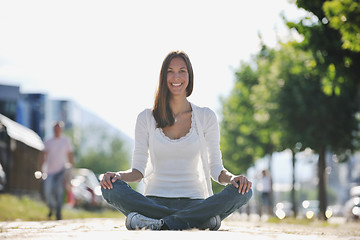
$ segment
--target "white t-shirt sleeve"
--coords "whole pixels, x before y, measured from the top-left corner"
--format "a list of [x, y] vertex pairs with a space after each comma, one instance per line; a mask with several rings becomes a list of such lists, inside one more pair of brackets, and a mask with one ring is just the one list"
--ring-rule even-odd
[[214, 181], [221, 184], [218, 179], [219, 176], [222, 171], [225, 170], [222, 160], [222, 155], [220, 149], [220, 131], [219, 126], [216, 115], [213, 111], [208, 108], [205, 109], [206, 113], [205, 116], [206, 116], [203, 127], [204, 131], [204, 135], [207, 147], [208, 154], [209, 160], [210, 174]]
[[133, 169], [137, 169], [139, 171], [145, 176], [145, 170], [149, 155], [149, 133], [147, 128], [146, 113], [149, 110], [145, 110], [139, 114], [137, 118], [135, 129], [135, 145], [132, 160], [132, 167]]

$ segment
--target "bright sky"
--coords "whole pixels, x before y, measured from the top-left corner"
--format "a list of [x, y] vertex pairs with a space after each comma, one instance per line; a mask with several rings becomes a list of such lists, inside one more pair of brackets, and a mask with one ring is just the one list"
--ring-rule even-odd
[[254, 0], [250, 1], [232, 0], [217, 1], [207, 0], [191, 0], [175, 1], [171, 0], [93, 1], [89, 0], [79, 1], [74, 0], [10, 1], [0, 0], [0, 84], [20, 85], [22, 92], [38, 92], [47, 93], [50, 98], [63, 98], [72, 100], [101, 117], [133, 138], [137, 114], [145, 108], [152, 107], [162, 61], [170, 50], [184, 50], [189, 56], [192, 62], [195, 76], [193, 95], [188, 99], [199, 106], [208, 106], [218, 113], [221, 109], [219, 97], [228, 95], [233, 85], [235, 69], [239, 68], [241, 60], [249, 60], [251, 55], [259, 51], [259, 32], [267, 45], [275, 46], [277, 37], [283, 38], [289, 34], [280, 16], [281, 11], [289, 19], [293, 20], [305, 14], [294, 5], [286, 0]]

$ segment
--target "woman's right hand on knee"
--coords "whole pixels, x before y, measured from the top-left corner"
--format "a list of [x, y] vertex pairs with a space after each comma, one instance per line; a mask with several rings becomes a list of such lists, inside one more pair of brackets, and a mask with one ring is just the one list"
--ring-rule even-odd
[[116, 180], [120, 179], [120, 174], [118, 173], [112, 172], [108, 172], [106, 173], [105, 173], [101, 181], [100, 182], [101, 187], [105, 189], [112, 189], [113, 187], [112, 182], [113, 184]]

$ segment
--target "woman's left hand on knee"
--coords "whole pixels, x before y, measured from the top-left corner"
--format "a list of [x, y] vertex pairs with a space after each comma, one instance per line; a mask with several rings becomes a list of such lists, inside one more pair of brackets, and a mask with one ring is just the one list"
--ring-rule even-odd
[[245, 176], [239, 175], [238, 176], [234, 176], [232, 177], [230, 182], [237, 188], [238, 188], [238, 193], [240, 194], [244, 194], [246, 191], [246, 193], [250, 190], [252, 186], [252, 182], [248, 180]]

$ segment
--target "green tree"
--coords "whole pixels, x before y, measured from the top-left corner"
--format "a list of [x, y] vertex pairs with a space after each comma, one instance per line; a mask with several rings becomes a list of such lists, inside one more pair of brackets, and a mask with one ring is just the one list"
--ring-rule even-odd
[[76, 161], [76, 167], [83, 168], [87, 168], [92, 170], [95, 174], [99, 174], [104, 173], [108, 171], [114, 171], [125, 170], [129, 168], [130, 162], [130, 156], [128, 148], [125, 142], [119, 136], [108, 133], [106, 130], [98, 127], [93, 126], [89, 127], [82, 131], [82, 140], [83, 146], [82, 146], [79, 154], [78, 161]]
[[[280, 44], [278, 50], [272, 50], [273, 57], [267, 59], [267, 63], [265, 65], [265, 69], [269, 69], [264, 71], [264, 64], [258, 64], [259, 72], [266, 81], [262, 87], [272, 96], [265, 99], [267, 103], [270, 107], [266, 107], [270, 113], [272, 125], [269, 129], [276, 137], [274, 141], [277, 151], [281, 151], [289, 148], [292, 152], [292, 163], [293, 169], [291, 199], [295, 217], [297, 213], [295, 190], [295, 162], [296, 164], [295, 154], [305, 148], [301, 145], [301, 137], [290, 133], [286, 125], [286, 119], [283, 113], [283, 107], [279, 99], [281, 93], [287, 79], [287, 76], [283, 74], [284, 70], [289, 71], [294, 63], [292, 56], [297, 56], [286, 48], [285, 48], [284, 44]], [[300, 64], [299, 60], [296, 64]]]
[[229, 96], [223, 100], [223, 118], [221, 124], [221, 145], [226, 167], [235, 172], [245, 172], [249, 167], [253, 165], [254, 161], [267, 155], [269, 156], [269, 170], [271, 173], [271, 161], [273, 152], [283, 150], [280, 144], [281, 132], [277, 117], [275, 113], [277, 106], [276, 97], [278, 90], [279, 81], [276, 77], [276, 70], [273, 66], [274, 54], [274, 50], [270, 49], [263, 45], [261, 51], [253, 58], [253, 62], [249, 64], [243, 62], [238, 72], [236, 72], [236, 81], [233, 89]]
[[333, 0], [324, 2], [323, 7], [326, 17], [330, 23], [331, 27], [337, 30], [341, 33], [343, 45], [342, 45], [344, 49], [348, 49], [354, 52], [360, 52], [360, 2], [357, 0]]
[[93, 148], [89, 149], [86, 153], [81, 156], [79, 160], [76, 164], [76, 167], [83, 168], [87, 168], [92, 170], [95, 174], [99, 174], [104, 173], [108, 171], [114, 171], [125, 170], [129, 168], [129, 159], [130, 161], [129, 155], [124, 147], [124, 143], [120, 138], [116, 137], [111, 137], [107, 140], [109, 145], [109, 149], [99, 149]]
[[221, 148], [224, 160], [224, 166], [234, 173], [243, 173], [251, 166], [252, 166], [257, 156], [263, 156], [264, 152], [261, 148], [257, 147], [258, 138], [255, 134], [254, 113], [254, 107], [250, 99], [251, 91], [252, 87], [258, 83], [257, 74], [248, 64], [242, 64], [241, 69], [236, 74], [236, 81], [233, 89], [228, 97], [222, 100], [222, 111], [221, 132]]
[[[304, 39], [300, 45], [304, 51], [311, 51], [314, 59], [319, 70], [324, 73], [321, 79], [322, 87], [323, 91], [328, 95], [337, 94], [335, 95], [347, 94], [345, 90], [349, 86], [359, 89], [357, 97], [359, 106], [360, 106], [360, 81], [359, 77], [360, 71], [360, 52], [356, 52], [343, 48], [343, 43], [341, 33], [332, 27], [336, 18], [327, 19], [323, 8], [328, 9], [333, 5], [332, 1], [316, 0], [298, 0], [297, 3], [298, 7], [303, 8], [309, 12], [309, 16], [301, 19], [299, 23], [287, 22], [288, 26], [297, 30], [299, 34], [303, 35]], [[351, 14], [356, 14], [356, 12], [351, 12]]]
[[[300, 95], [304, 93], [303, 97], [299, 98], [303, 102], [303, 106], [300, 110], [308, 108], [303, 114], [307, 114], [313, 118], [317, 118], [322, 121], [314, 121], [309, 118], [299, 118], [303, 125], [307, 127], [303, 134], [305, 145], [310, 147], [319, 153], [318, 170], [319, 185], [320, 217], [326, 219], [325, 213], [327, 202], [326, 198], [325, 171], [326, 164], [325, 159], [325, 151], [329, 151], [342, 154], [348, 149], [355, 149], [354, 140], [356, 137], [354, 133], [358, 130], [356, 124], [356, 120], [354, 116], [356, 111], [356, 89], [360, 89], [359, 80], [359, 54], [343, 48], [343, 42], [339, 31], [331, 27], [323, 9], [324, 0], [296, 0], [297, 7], [303, 8], [309, 12], [309, 16], [302, 19], [298, 23], [288, 22], [288, 26], [297, 30], [305, 39], [297, 45], [305, 52], [310, 52], [313, 60], [314, 69], [309, 73], [311, 77], [306, 79], [307, 85], [292, 93]], [[313, 134], [313, 141], [308, 137], [305, 137], [311, 133]], [[312, 98], [312, 100], [304, 99], [306, 95]], [[293, 125], [294, 129], [298, 128], [301, 124], [297, 125]], [[317, 109], [310, 104], [317, 104]], [[300, 79], [297, 84], [302, 87]], [[289, 86], [289, 91], [293, 89]], [[360, 99], [358, 94], [357, 99]]]
[[269, 155], [269, 171], [271, 171], [272, 152], [284, 150], [282, 143], [281, 145], [282, 137], [281, 125], [279, 123], [279, 116], [277, 113], [278, 106], [277, 97], [279, 90], [283, 83], [282, 79], [278, 79], [278, 69], [275, 63], [276, 59], [276, 51], [262, 44], [261, 51], [255, 56], [256, 63], [256, 67], [258, 78], [258, 84], [253, 87], [251, 96], [249, 96], [254, 107], [254, 118], [256, 126], [255, 134], [258, 138], [261, 147], [266, 154]]
[[[254, 87], [254, 91], [253, 98], [255, 107], [266, 113], [269, 119], [267, 121], [260, 123], [260, 130], [264, 131], [268, 137], [268, 141], [262, 141], [263, 143], [267, 142], [265, 152], [271, 156], [272, 151], [282, 151], [289, 148], [292, 152], [293, 174], [291, 197], [294, 215], [296, 216], [297, 213], [295, 191], [295, 154], [305, 148], [301, 143], [301, 138], [298, 136], [290, 133], [284, 124], [284, 120], [285, 120], [281, 103], [279, 100], [280, 95], [285, 83], [287, 75], [284, 75], [284, 70], [288, 72], [292, 65], [304, 64], [303, 62], [297, 61], [295, 63], [291, 57], [294, 56], [294, 52], [289, 51], [284, 45], [280, 44], [277, 50], [262, 46], [262, 49], [257, 56], [257, 69], [259, 81], [258, 85]], [[299, 65], [295, 68], [299, 71]]]
[[329, 151], [341, 154], [348, 150], [354, 150], [354, 141], [356, 137], [352, 134], [358, 129], [356, 120], [354, 116], [356, 109], [356, 105], [353, 100], [355, 92], [342, 85], [343, 94], [335, 94], [328, 95], [323, 91], [322, 80], [332, 73], [326, 72], [324, 74], [318, 66], [310, 51], [303, 51], [300, 44], [294, 43], [289, 43], [284, 45], [279, 53], [283, 63], [279, 77], [284, 79], [284, 85], [279, 95], [279, 113], [282, 117], [282, 125], [287, 133], [293, 140], [301, 143], [303, 147], [309, 147], [316, 151], [319, 155], [318, 164], [319, 194], [321, 218], [325, 219], [325, 213], [327, 204], [326, 191], [326, 175], [325, 170], [326, 166], [325, 155], [326, 151]]

